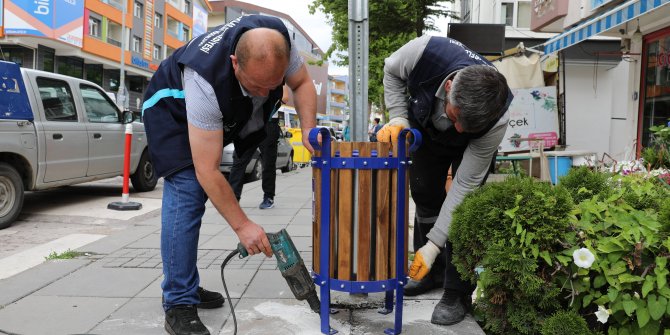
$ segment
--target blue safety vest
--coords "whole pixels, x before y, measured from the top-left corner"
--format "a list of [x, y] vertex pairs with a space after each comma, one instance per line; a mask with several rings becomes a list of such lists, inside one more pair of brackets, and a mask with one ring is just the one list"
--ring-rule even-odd
[[430, 121], [436, 99], [435, 94], [446, 77], [456, 71], [472, 65], [493, 65], [482, 56], [469, 49], [456, 40], [444, 37], [431, 37], [420, 59], [410, 73], [407, 84], [410, 96], [408, 110], [409, 119], [413, 127], [419, 128], [423, 133], [444, 146], [446, 150], [456, 154], [462, 154], [471, 139], [482, 137], [495, 125], [502, 116], [511, 102], [513, 95], [509, 92], [506, 106], [498, 118], [490, 123], [483, 131], [476, 133], [458, 133], [453, 125], [445, 131], [437, 131]]
[[[182, 77], [184, 67], [191, 68], [207, 81], [213, 87], [222, 115], [224, 127], [224, 146], [234, 141], [236, 151], [239, 155], [260, 143], [266, 136], [264, 127], [240, 140], [237, 135], [249, 120], [253, 110], [252, 100], [243, 94], [234, 73], [230, 56], [234, 54], [235, 47], [240, 36], [248, 30], [261, 27], [274, 29], [282, 33], [290, 45], [290, 37], [284, 24], [278, 18], [258, 15], [246, 15], [193, 39], [162, 62], [148, 85], [142, 110], [148, 142], [149, 152], [157, 174], [161, 176], [167, 176], [193, 164], [188, 135], [187, 118]], [[269, 97], [263, 106], [265, 120], [269, 119], [271, 111], [281, 98], [283, 91], [281, 85], [269, 92]]]

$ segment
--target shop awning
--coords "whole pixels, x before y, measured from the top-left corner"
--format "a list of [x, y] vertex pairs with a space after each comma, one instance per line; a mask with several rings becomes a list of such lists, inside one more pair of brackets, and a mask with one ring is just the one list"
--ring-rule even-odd
[[611, 10], [605, 12], [558, 35], [550, 39], [544, 43], [544, 50], [545, 54], [553, 53], [574, 45], [591, 37], [598, 35], [622, 24], [628, 22], [637, 18], [644, 14], [657, 9], [662, 6], [670, 3], [670, 0], [629, 0]]

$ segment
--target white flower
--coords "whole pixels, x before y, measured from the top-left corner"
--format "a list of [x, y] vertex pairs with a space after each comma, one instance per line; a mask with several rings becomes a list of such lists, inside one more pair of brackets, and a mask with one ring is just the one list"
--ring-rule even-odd
[[576, 265], [582, 268], [590, 268], [596, 258], [594, 256], [589, 249], [585, 248], [580, 248], [582, 249], [575, 250], [573, 253], [573, 259]]
[[638, 292], [634, 292], [634, 297], [638, 299], [640, 298], [640, 296]]
[[604, 324], [605, 323], [607, 322], [610, 314], [611, 314], [611, 310], [607, 309], [603, 306], [599, 305], [598, 307], [598, 311], [596, 312], [595, 313], [596, 316], [598, 321]]

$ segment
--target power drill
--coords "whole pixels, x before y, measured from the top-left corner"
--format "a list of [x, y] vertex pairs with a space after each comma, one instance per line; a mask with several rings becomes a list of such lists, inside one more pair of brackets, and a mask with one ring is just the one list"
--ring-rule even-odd
[[[286, 230], [282, 229], [276, 233], [266, 233], [273, 252], [277, 260], [279, 269], [297, 300], [307, 300], [311, 309], [318, 314], [320, 311], [320, 302], [317, 296], [313, 280], [308, 271], [300, 255]], [[243, 258], [248, 256], [248, 252], [241, 243], [238, 243], [237, 251], [239, 252], [239, 257]]]

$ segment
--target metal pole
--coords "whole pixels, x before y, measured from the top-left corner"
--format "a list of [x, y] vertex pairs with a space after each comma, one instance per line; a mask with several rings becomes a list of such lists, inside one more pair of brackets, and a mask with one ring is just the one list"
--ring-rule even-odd
[[128, 0], [122, 0], [122, 25], [121, 48], [120, 71], [119, 85], [116, 102], [121, 110], [127, 110], [129, 105], [128, 93], [125, 84], [125, 60], [126, 38], [126, 24], [127, 6]]
[[349, 27], [348, 31], [349, 41], [349, 64], [350, 88], [351, 110], [350, 124], [352, 141], [365, 141], [367, 137], [368, 119], [368, 76], [369, 60], [368, 62], [369, 41], [368, 0], [349, 0], [348, 5]]

